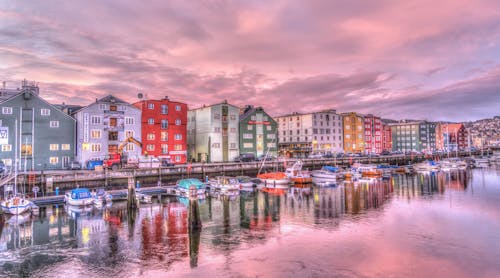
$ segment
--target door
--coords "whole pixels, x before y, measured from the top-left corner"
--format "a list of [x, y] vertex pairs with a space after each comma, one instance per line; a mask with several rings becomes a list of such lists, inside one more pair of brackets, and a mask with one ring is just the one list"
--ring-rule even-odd
[[62, 159], [62, 168], [65, 169], [69, 167], [70, 159], [70, 157], [68, 156], [63, 156]]

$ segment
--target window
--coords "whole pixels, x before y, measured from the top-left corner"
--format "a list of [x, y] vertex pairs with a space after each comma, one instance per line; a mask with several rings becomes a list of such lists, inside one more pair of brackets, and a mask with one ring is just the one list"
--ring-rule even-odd
[[90, 130], [90, 138], [94, 139], [98, 139], [101, 138], [101, 130], [97, 129], [94, 129]]
[[243, 133], [243, 139], [253, 139], [253, 134], [251, 133]]
[[161, 150], [162, 154], [167, 154], [168, 152], [168, 144], [161, 144]]
[[254, 115], [252, 115], [251, 118], [252, 121], [255, 121], [256, 120], [256, 116]]
[[49, 160], [50, 164], [54, 165], [57, 164], [58, 164], [59, 160], [59, 158], [57, 157], [50, 157]]
[[50, 114], [50, 109], [41, 109], [41, 115], [44, 116], [49, 116]]
[[135, 145], [133, 144], [127, 144], [125, 148], [126, 151], [134, 151], [135, 147]]
[[178, 144], [174, 145], [174, 150], [178, 151], [182, 151], [183, 149], [183, 145], [181, 144]]
[[163, 141], [167, 141], [168, 139], [168, 132], [164, 131], [161, 132], [161, 136], [160, 140]]
[[176, 105], [175, 108], [176, 111], [181, 111], [181, 106], [180, 105]]
[[2, 107], [2, 114], [12, 114], [12, 107]]
[[149, 151], [154, 151], [155, 147], [155, 145], [153, 144], [149, 144], [146, 146], [146, 150]]
[[181, 160], [181, 156], [177, 155], [175, 157], [175, 161], [178, 162], [182, 161]]
[[267, 148], [275, 148], [276, 147], [276, 143], [267, 143]]
[[100, 110], [106, 110], [106, 104], [100, 104], [99, 107]]
[[149, 118], [148, 121], [149, 126], [150, 125], [154, 125], [154, 118]]
[[117, 106], [115, 105], [110, 105], [110, 111], [117, 111]]
[[12, 151], [12, 145], [8, 144], [4, 144], [6, 145], [2, 145], [1, 148], [2, 152], [7, 152]]
[[91, 144], [91, 151], [94, 152], [100, 152], [101, 150], [101, 144]]
[[101, 117], [99, 116], [91, 116], [91, 123], [94, 124], [101, 124]]
[[121, 106], [119, 106], [119, 110], [122, 111], [126, 111], [126, 109], [127, 107], [123, 105]]
[[164, 119], [162, 120], [161, 121], [161, 129], [168, 129], [168, 121]]
[[129, 125], [133, 125], [134, 123], [134, 118], [130, 117], [125, 117], [125, 124]]
[[125, 136], [126, 138], [133, 137], [134, 137], [134, 131], [130, 130], [126, 130], [125, 132]]
[[176, 125], [181, 125], [181, 120], [180, 119], [176, 119], [175, 122]]
[[267, 131], [272, 131], [272, 126], [271, 125], [267, 125], [266, 127]]
[[246, 148], [253, 148], [253, 143], [243, 143], [243, 147]]
[[236, 143], [230, 143], [230, 147], [231, 149], [235, 149], [236, 147]]
[[219, 113], [215, 113], [214, 115], [214, 119], [220, 119], [220, 114]]
[[147, 136], [147, 140], [155, 140], [155, 134], [153, 133], [148, 133]]
[[175, 134], [174, 139], [177, 140], [182, 140], [182, 134]]
[[168, 114], [168, 105], [164, 104], [162, 104], [161, 107], [161, 114], [165, 114], [164, 115]]
[[220, 143], [212, 143], [212, 147], [215, 148], [220, 148]]
[[70, 150], [71, 149], [70, 144], [61, 144], [61, 150]]
[[148, 103], [148, 109], [153, 110], [154, 108], [154, 103]]
[[117, 141], [118, 139], [118, 131], [110, 131], [108, 134], [108, 140], [113, 141]]
[[58, 128], [59, 126], [59, 121], [50, 121], [50, 128]]
[[267, 138], [270, 139], [275, 139], [276, 137], [276, 135], [274, 134], [267, 134]]
[[248, 127], [248, 130], [253, 130], [253, 125], [248, 125], [247, 129]]
[[220, 127], [214, 127], [214, 132], [219, 133], [221, 131]]
[[50, 151], [58, 151], [59, 149], [59, 144], [50, 144], [49, 147]]
[[236, 120], [236, 116], [232, 114], [230, 116], [230, 120]]

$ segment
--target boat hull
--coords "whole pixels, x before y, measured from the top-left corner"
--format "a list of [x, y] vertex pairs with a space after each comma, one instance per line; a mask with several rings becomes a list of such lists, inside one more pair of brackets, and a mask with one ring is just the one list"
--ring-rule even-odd
[[6, 200], [8, 201], [2, 201], [1, 204], [2, 211], [8, 214], [17, 215], [23, 214], [29, 210], [30, 210], [32, 203], [26, 200], [19, 200], [16, 204], [15, 202], [11, 200]]

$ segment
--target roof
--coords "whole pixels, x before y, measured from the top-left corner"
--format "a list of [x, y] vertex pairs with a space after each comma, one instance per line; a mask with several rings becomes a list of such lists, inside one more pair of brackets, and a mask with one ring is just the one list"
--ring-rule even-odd
[[90, 192], [88, 188], [75, 188], [77, 189], [73, 189], [72, 188], [71, 193], [83, 193]]
[[73, 111], [71, 115], [75, 115], [75, 114], [80, 112], [97, 103], [110, 103], [127, 105], [128, 107], [139, 110], [140, 112], [140, 109], [131, 104], [130, 103], [123, 100], [112, 95], [108, 95], [100, 99], [96, 99], [96, 101], [92, 103], [77, 110]]

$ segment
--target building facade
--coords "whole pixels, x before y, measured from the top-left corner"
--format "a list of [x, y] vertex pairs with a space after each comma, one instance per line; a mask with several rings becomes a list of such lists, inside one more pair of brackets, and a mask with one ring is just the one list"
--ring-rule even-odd
[[364, 126], [365, 148], [365, 153], [379, 154], [383, 151], [383, 125], [380, 118], [370, 114], [364, 116]]
[[218, 162], [231, 161], [239, 156], [239, 113], [240, 109], [236, 106], [231, 105], [224, 101], [222, 103], [206, 106], [188, 111], [188, 160], [202, 162]]
[[277, 155], [277, 122], [265, 112], [262, 107], [246, 106], [240, 115], [239, 119], [239, 145], [240, 153], [253, 153], [256, 157], [267, 154], [273, 156]]
[[39, 97], [39, 90], [36, 84], [23, 81], [22, 87], [17, 94], [13, 94], [7, 99], [0, 102], [0, 159], [8, 166], [13, 167], [17, 166], [18, 171], [64, 169], [74, 160], [75, 152], [75, 130], [76, 124], [74, 119]]
[[[139, 141], [141, 140], [141, 110], [130, 104], [122, 100], [111, 95], [108, 95], [77, 111], [73, 115], [77, 122], [77, 153], [76, 158], [84, 167], [88, 160], [103, 159], [109, 154], [118, 152], [119, 147], [129, 136]], [[141, 155], [141, 147], [133, 144], [126, 144], [123, 150], [124, 154], [130, 157], [137, 157]]]
[[347, 113], [342, 113], [343, 121], [343, 129], [344, 137], [343, 135], [344, 143], [344, 151], [347, 153], [365, 153], [365, 123], [363, 115], [353, 112], [349, 112]]
[[431, 152], [436, 149], [436, 125], [437, 124], [425, 121], [418, 122], [406, 122], [391, 124], [392, 141], [393, 151], [397, 151], [408, 152], [412, 151], [425, 152]]
[[386, 151], [391, 152], [392, 150], [392, 133], [391, 128], [389, 125], [385, 124], [383, 124], [382, 131], [383, 136], [382, 141], [382, 151]]
[[342, 117], [336, 113], [336, 110], [331, 109], [305, 114], [297, 113], [281, 116], [275, 118], [278, 125], [278, 135], [279, 153], [291, 157], [307, 157], [311, 154], [316, 153], [343, 153], [343, 143], [342, 138], [343, 134], [342, 125]]
[[469, 146], [468, 133], [465, 127], [462, 123], [448, 124], [450, 123], [438, 123], [436, 126], [436, 149], [446, 151], [455, 151], [464, 149]]
[[143, 148], [142, 151], [144, 155], [152, 155], [161, 159], [166, 159], [178, 164], [187, 162], [187, 104], [169, 100], [167, 96], [159, 100], [143, 100], [132, 104], [142, 111], [141, 128]]

